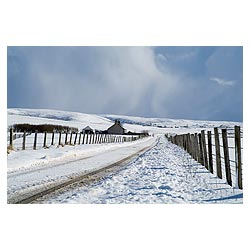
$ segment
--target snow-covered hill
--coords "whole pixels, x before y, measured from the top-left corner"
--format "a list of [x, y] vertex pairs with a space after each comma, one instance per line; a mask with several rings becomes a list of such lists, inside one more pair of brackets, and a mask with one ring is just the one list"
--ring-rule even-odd
[[101, 116], [90, 114], [86, 114], [75, 112], [61, 111], [57, 110], [41, 109], [8, 109], [8, 126], [19, 123], [40, 124], [54, 124], [63, 125], [67, 126], [74, 127], [81, 129], [87, 126], [89, 126], [95, 129], [105, 129], [113, 124], [113, 122]]
[[195, 120], [177, 119], [157, 118], [153, 118], [135, 117], [131, 116], [113, 115], [104, 115], [107, 119], [112, 120], [118, 119], [123, 123], [129, 124], [133, 124], [145, 126], [149, 126], [161, 128], [194, 128], [201, 127], [199, 128], [218, 127], [232, 127], [235, 125], [242, 125], [242, 123], [235, 122], [221, 121], [213, 121]]
[[8, 126], [18, 123], [43, 124], [53, 124], [64, 125], [74, 127], [81, 129], [87, 126], [94, 128], [92, 129], [104, 130], [111, 126], [115, 119], [119, 119], [127, 131], [133, 131], [137, 132], [146, 131], [157, 134], [170, 133], [179, 133], [198, 132], [203, 129], [210, 130], [215, 127], [227, 127], [231, 128], [235, 125], [242, 126], [242, 123], [235, 122], [219, 121], [184, 120], [182, 119], [153, 118], [136, 117], [119, 115], [98, 115], [75, 112], [63, 111], [44, 109], [8, 109]]

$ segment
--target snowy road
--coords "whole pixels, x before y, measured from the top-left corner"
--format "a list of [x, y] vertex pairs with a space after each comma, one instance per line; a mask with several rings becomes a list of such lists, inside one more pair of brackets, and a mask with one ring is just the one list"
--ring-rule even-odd
[[221, 180], [207, 171], [204, 167], [192, 160], [188, 154], [180, 148], [170, 143], [162, 136], [157, 145], [117, 173], [110, 175], [99, 181], [87, 186], [80, 186], [63, 192], [59, 192], [52, 197], [48, 196], [44, 199], [37, 202], [42, 203], [243, 203], [243, 190], [235, 189], [226, 184], [224, 180]]
[[[19, 197], [33, 194], [62, 183], [72, 179], [106, 167], [130, 156], [149, 147], [154, 145], [156, 138], [152, 137], [126, 143], [107, 144], [97, 145], [88, 145], [78, 146], [83, 153], [78, 156], [67, 161], [52, 161], [47, 164], [24, 168], [18, 168], [14, 171], [10, 170], [8, 174], [8, 201], [11, 203], [19, 199]], [[87, 152], [88, 147], [93, 147], [91, 153], [84, 155], [84, 152]], [[49, 152], [50, 151], [45, 151], [47, 155]]]

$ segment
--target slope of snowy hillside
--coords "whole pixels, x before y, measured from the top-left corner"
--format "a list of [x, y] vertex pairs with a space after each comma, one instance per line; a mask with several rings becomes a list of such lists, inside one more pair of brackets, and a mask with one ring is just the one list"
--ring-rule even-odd
[[220, 127], [226, 127], [224, 128], [231, 127], [237, 125], [241, 126], [243, 124], [238, 122], [220, 121], [216, 121], [194, 120], [178, 119], [156, 118], [152, 118], [136, 117], [132, 116], [114, 115], [104, 115], [102, 116], [110, 120], [114, 120], [118, 119], [123, 123], [129, 124], [133, 124], [145, 126], [149, 126], [161, 128], [194, 128], [201, 127], [199, 128]]
[[83, 127], [89, 126], [94, 129], [105, 130], [113, 124], [115, 119], [119, 119], [126, 130], [137, 132], [147, 131], [150, 133], [158, 134], [173, 133], [180, 134], [178, 133], [198, 132], [203, 129], [210, 130], [216, 127], [227, 127], [231, 128], [236, 125], [242, 126], [243, 123], [223, 121], [209, 121], [189, 120], [177, 119], [155, 118], [148, 118], [117, 115], [98, 115], [64, 111], [41, 109], [8, 109], [8, 126], [18, 123], [43, 124], [55, 124], [76, 127], [81, 130]]
[[106, 129], [113, 124], [113, 122], [103, 117], [96, 115], [79, 113], [77, 112], [72, 112], [55, 110], [43, 109], [8, 109], [8, 117], [7, 121], [9, 126], [19, 123], [40, 124], [53, 124], [64, 125], [79, 128], [77, 129], [82, 129], [87, 126], [89, 126], [95, 129], [101, 129], [105, 130]]

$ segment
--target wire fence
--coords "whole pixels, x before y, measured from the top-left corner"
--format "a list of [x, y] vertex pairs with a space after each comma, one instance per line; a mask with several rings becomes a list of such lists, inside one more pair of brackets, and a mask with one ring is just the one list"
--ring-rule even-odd
[[239, 125], [232, 128], [214, 128], [214, 134], [210, 131], [206, 131], [202, 130], [201, 133], [176, 135], [166, 135], [169, 141], [181, 147], [185, 150], [197, 161], [201, 164], [205, 166], [211, 173], [216, 174], [220, 178], [226, 180], [228, 184], [239, 189], [243, 189], [242, 178], [243, 180], [243, 161], [242, 163], [243, 155], [243, 132]]
[[61, 146], [70, 145], [92, 144], [111, 143], [118, 143], [131, 142], [147, 136], [146, 134], [130, 135], [101, 134], [93, 133], [94, 134], [80, 133], [66, 133], [68, 132], [62, 133], [63, 132], [55, 133], [57, 132], [49, 133], [46, 132], [42, 133], [34, 132], [36, 133], [26, 133], [25, 131], [22, 133], [15, 133], [11, 128], [7, 136], [7, 150], [36, 150], [44, 148], [48, 148], [52, 146], [57, 146], [57, 147]]

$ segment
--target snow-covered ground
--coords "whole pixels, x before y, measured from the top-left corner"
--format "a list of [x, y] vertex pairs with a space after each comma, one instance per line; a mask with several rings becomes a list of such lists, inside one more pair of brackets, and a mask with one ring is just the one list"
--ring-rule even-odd
[[82, 129], [88, 126], [95, 129], [105, 130], [113, 124], [113, 122], [101, 116], [90, 114], [86, 114], [74, 112], [61, 111], [57, 110], [39, 109], [8, 109], [8, 117], [7, 122], [8, 126], [18, 123], [41, 124], [50, 124], [63, 125], [77, 128]]
[[241, 190], [232, 188], [223, 181], [210, 173], [202, 166], [190, 158], [188, 154], [180, 148], [168, 142], [164, 137], [160, 137], [159, 141], [155, 147], [145, 153], [136, 160], [117, 173], [108, 176], [102, 180], [87, 186], [78, 187], [63, 193], [59, 193], [51, 198], [49, 196], [45, 201], [41, 200], [38, 202], [51, 203], [243, 203], [243, 193]]
[[64, 125], [78, 128], [80, 130], [89, 125], [92, 129], [105, 130], [113, 124], [115, 119], [119, 119], [124, 127], [128, 131], [142, 132], [146, 130], [150, 133], [163, 134], [170, 133], [174, 133], [178, 134], [183, 133], [187, 133], [200, 132], [202, 129], [207, 130], [211, 130], [215, 127], [225, 127], [232, 128], [236, 125], [242, 126], [243, 123], [223, 121], [206, 121], [190, 120], [176, 119], [154, 118], [149, 118], [115, 115], [102, 115], [86, 114], [75, 112], [41, 109], [8, 109], [8, 127], [16, 123], [45, 124], [53, 124]]
[[[24, 152], [20, 151], [10, 155], [9, 159], [8, 182], [8, 198], [19, 193], [27, 192], [31, 190], [44, 188], [49, 185], [58, 183], [65, 180], [102, 168], [121, 160], [153, 144], [155, 141], [155, 137], [149, 137], [132, 142], [95, 145], [81, 145], [75, 148], [75, 150], [69, 150], [62, 148], [59, 150], [55, 148], [48, 150], [28, 151]], [[31, 152], [34, 152], [35, 156], [31, 157]]]
[[[102, 183], [95, 183], [89, 187], [80, 188], [76, 191], [69, 191], [68, 195], [62, 195], [47, 202], [110, 203], [130, 202], [149, 203], [176, 203], [180, 202], [195, 203], [211, 202], [242, 203], [242, 192], [225, 184], [225, 180], [220, 180], [206, 171], [204, 167], [197, 164], [182, 150], [166, 141], [163, 135], [167, 133], [175, 134], [199, 132], [203, 130], [211, 130], [215, 127], [225, 128], [233, 128], [235, 124], [242, 127], [242, 123], [211, 121], [178, 120], [158, 118], [148, 118], [108, 115], [102, 116], [53, 110], [17, 109], [8, 109], [8, 126], [18, 123], [67, 125], [65, 126], [76, 127], [80, 130], [87, 126], [100, 130], [105, 130], [113, 124], [113, 120], [120, 119], [123, 125], [127, 131], [141, 132], [146, 131], [155, 136], [133, 142], [109, 144], [88, 144], [72, 146], [66, 144], [64, 147], [50, 146], [46, 149], [42, 149], [43, 135], [38, 136], [39, 150], [32, 150], [32, 137], [27, 136], [27, 143], [31, 145], [25, 150], [17, 150], [16, 144], [21, 143], [22, 138], [14, 140], [14, 149], [8, 156], [8, 197], [23, 190], [34, 189], [39, 186], [60, 181], [78, 174], [100, 168], [113, 163], [153, 143], [159, 137], [160, 141], [155, 147], [116, 175], [105, 179]], [[234, 160], [234, 152], [230, 148], [230, 159]], [[235, 141], [229, 138], [229, 145]], [[48, 142], [51, 139], [48, 134]], [[234, 174], [234, 168], [231, 173]]]

